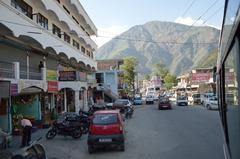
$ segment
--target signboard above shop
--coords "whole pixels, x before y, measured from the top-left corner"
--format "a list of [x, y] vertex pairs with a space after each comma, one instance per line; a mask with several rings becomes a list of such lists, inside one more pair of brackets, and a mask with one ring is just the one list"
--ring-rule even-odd
[[58, 79], [57, 78], [58, 76], [57, 71], [53, 70], [47, 70], [47, 81], [57, 81]]
[[48, 91], [49, 93], [53, 93], [58, 92], [58, 82], [56, 81], [48, 81]]
[[75, 81], [76, 79], [76, 71], [59, 71], [59, 81]]
[[207, 72], [208, 73], [199, 72], [197, 73], [192, 73], [192, 81], [193, 83], [197, 83], [208, 82], [211, 77], [211, 73]]

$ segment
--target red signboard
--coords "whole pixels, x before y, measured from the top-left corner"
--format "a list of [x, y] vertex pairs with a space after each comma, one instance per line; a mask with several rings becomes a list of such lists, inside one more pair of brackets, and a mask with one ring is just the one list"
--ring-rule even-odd
[[192, 80], [193, 84], [195, 82], [208, 82], [211, 77], [211, 73], [207, 72], [209, 73], [197, 72], [199, 73], [192, 73]]
[[234, 73], [232, 72], [225, 72], [225, 83], [229, 84], [233, 84], [234, 82]]
[[48, 81], [48, 92], [51, 93], [58, 92], [58, 82], [56, 81]]

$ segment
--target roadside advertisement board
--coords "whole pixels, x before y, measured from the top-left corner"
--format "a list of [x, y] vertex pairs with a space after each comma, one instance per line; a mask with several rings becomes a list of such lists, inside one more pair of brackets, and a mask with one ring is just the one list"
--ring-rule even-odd
[[234, 79], [235, 81], [234, 76], [234, 72], [225, 72], [225, 83], [230, 84], [234, 84]]
[[87, 81], [87, 74], [84, 72], [79, 72], [80, 81], [84, 81], [83, 82]]
[[199, 73], [192, 73], [192, 82], [195, 83], [208, 82], [211, 77], [211, 73], [207, 72], [209, 73], [197, 72]]
[[57, 71], [53, 70], [47, 70], [47, 81], [57, 81], [58, 79], [57, 78], [58, 76]]
[[48, 92], [51, 93], [58, 92], [58, 82], [56, 81], [48, 81]]
[[59, 81], [75, 81], [76, 79], [76, 71], [59, 71]]

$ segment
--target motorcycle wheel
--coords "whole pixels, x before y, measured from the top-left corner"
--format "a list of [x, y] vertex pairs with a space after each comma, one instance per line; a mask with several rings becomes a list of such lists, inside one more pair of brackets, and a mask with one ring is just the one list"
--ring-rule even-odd
[[79, 138], [83, 135], [82, 134], [81, 128], [76, 128], [72, 134], [72, 137], [75, 138]]
[[57, 135], [57, 131], [55, 129], [51, 129], [47, 132], [46, 137], [46, 139], [52, 139]]
[[87, 134], [89, 132], [89, 128], [87, 127], [82, 127], [81, 130], [83, 134]]

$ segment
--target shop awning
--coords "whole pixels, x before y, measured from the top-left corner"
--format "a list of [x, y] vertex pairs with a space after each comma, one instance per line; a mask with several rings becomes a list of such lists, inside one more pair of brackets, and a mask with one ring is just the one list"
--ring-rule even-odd
[[20, 93], [19, 92], [20, 96], [22, 94], [35, 94], [43, 92], [43, 90], [37, 87], [27, 87], [29, 88], [22, 89]]

